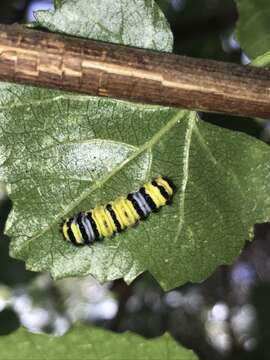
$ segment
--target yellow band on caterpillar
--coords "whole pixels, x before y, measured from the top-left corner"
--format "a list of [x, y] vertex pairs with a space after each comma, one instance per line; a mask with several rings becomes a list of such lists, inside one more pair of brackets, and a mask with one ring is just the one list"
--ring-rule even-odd
[[146, 192], [151, 198], [155, 204], [157, 208], [158, 208], [165, 205], [166, 204], [166, 200], [162, 195], [157, 187], [154, 186], [150, 183], [146, 183], [144, 187]]
[[118, 198], [113, 202], [112, 206], [117, 216], [117, 218], [120, 224], [122, 229], [123, 229], [132, 225], [137, 221], [130, 209], [128, 200], [127, 200], [124, 198]]
[[92, 212], [92, 216], [94, 220], [96, 223], [98, 231], [102, 238], [103, 237], [109, 237], [113, 235], [114, 231], [114, 230], [111, 225], [110, 220], [108, 218], [106, 213], [104, 207], [96, 207]]
[[105, 210], [107, 217], [107, 221], [108, 221], [110, 225], [110, 229], [111, 229], [113, 233], [116, 232], [117, 232], [117, 228], [113, 219], [110, 213], [106, 208]]
[[65, 221], [63, 225], [63, 230], [62, 228], [63, 234], [66, 240], [67, 239], [69, 242], [70, 240], [68, 234], [68, 230], [67, 221]]
[[75, 238], [77, 243], [81, 243], [83, 242], [82, 235], [79, 228], [78, 224], [74, 223], [71, 223], [71, 230]]
[[122, 231], [125, 227], [125, 222], [122, 216], [121, 205], [119, 204], [120, 202], [120, 197], [113, 202], [111, 203], [112, 209], [114, 212], [116, 216], [118, 222], [119, 222]]
[[163, 187], [164, 187], [164, 188], [168, 194], [172, 196], [174, 191], [172, 187], [169, 184], [167, 180], [161, 177], [159, 177], [155, 180], [157, 184]]

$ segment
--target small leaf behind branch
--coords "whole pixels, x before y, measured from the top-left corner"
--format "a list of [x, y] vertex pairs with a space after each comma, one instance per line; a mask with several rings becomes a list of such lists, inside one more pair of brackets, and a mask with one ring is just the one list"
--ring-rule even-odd
[[251, 59], [255, 59], [257, 57], [262, 55], [266, 52], [270, 50], [270, 4], [268, 0], [236, 0], [239, 16], [239, 20], [237, 26], [237, 36], [241, 46]]
[[101, 0], [86, 0], [66, 1], [60, 0], [55, 2], [57, 6], [55, 11], [39, 11], [35, 13], [36, 25], [44, 27], [53, 32], [59, 32], [82, 37], [145, 48], [149, 48], [164, 51], [172, 51], [173, 41], [173, 37], [168, 24], [163, 14], [157, 5], [154, 0], [137, 0], [133, 1], [127, 0]]

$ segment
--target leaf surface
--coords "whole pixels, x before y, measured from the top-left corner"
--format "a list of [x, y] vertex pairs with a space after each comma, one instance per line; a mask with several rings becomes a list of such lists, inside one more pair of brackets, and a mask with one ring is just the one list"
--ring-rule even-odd
[[259, 56], [270, 50], [270, 2], [267, 0], [236, 0], [239, 16], [239, 20], [237, 24], [237, 37], [240, 42], [241, 46], [251, 59], [254, 59]]
[[130, 333], [117, 334], [101, 329], [82, 326], [75, 326], [72, 330], [60, 337], [48, 336], [50, 335], [33, 334], [22, 328], [10, 335], [0, 337], [0, 344], [1, 348], [0, 357], [1, 360], [13, 360], [19, 357], [22, 360], [52, 360], [61, 359], [72, 360], [76, 359], [87, 360], [133, 360], [137, 359], [152, 360], [195, 360], [199, 358], [190, 350], [184, 348], [179, 345], [167, 334], [152, 340], [145, 340], [140, 336]]
[[270, 51], [267, 51], [267, 52], [253, 60], [252, 65], [259, 67], [264, 67], [269, 68], [270, 60]]
[[[220, 264], [231, 262], [243, 246], [244, 241], [252, 237], [253, 224], [269, 218], [269, 199], [263, 195], [268, 192], [269, 151], [268, 146], [247, 136], [229, 131], [198, 121], [195, 113], [178, 110], [68, 94], [12, 86], [12, 95], [9, 99], [10, 87], [4, 84], [0, 91], [8, 101], [0, 109], [1, 132], [0, 137], [4, 155], [0, 172], [1, 179], [9, 183], [10, 196], [14, 202], [14, 209], [8, 223], [9, 233], [13, 239], [11, 249], [13, 256], [25, 260], [29, 269], [37, 271], [50, 271], [55, 278], [91, 274], [101, 282], [123, 277], [129, 282], [144, 271], [149, 270], [165, 289], [171, 288], [187, 281], [202, 281]], [[77, 248], [63, 240], [58, 228], [63, 219], [82, 210], [87, 210], [138, 189], [145, 181], [153, 179], [160, 174], [167, 175], [175, 182], [177, 189], [172, 206], [167, 206], [136, 227], [93, 246]]]
[[173, 37], [166, 19], [157, 4], [152, 0], [114, 0], [113, 2], [110, 0], [75, 0], [58, 0], [56, 3], [56, 11], [50, 11], [43, 10], [35, 13], [36, 25], [47, 29], [54, 32], [58, 32], [76, 36], [127, 45], [131, 45], [137, 47], [154, 49], [162, 51], [171, 51], [173, 44]]

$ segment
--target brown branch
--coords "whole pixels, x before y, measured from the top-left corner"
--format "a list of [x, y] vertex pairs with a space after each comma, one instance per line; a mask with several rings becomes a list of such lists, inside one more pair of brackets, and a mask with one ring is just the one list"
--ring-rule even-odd
[[17, 25], [10, 26], [0, 25], [0, 80], [48, 87], [141, 102], [183, 107], [210, 112], [220, 112], [244, 116], [255, 116], [265, 118], [270, 118], [270, 71], [249, 66], [244, 66], [207, 60], [202, 60], [170, 54], [87, 40], [34, 30], [27, 29]]

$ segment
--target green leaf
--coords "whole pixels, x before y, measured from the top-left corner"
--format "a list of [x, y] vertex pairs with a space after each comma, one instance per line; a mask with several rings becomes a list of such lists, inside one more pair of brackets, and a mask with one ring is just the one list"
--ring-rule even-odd
[[161, 337], [151, 340], [146, 340], [140, 336], [128, 332], [120, 334], [115, 334], [111, 332], [101, 329], [82, 326], [75, 326], [71, 331], [60, 337], [30, 333], [22, 328], [8, 336], [0, 337], [0, 345], [1, 349], [0, 356], [0, 360], [13, 360], [18, 358], [22, 360], [34, 360], [38, 359], [45, 360], [68, 359], [93, 360], [134, 360], [138, 359], [151, 360], [194, 360], [199, 359], [193, 352], [182, 347], [173, 340], [170, 335], [166, 334]]
[[239, 14], [239, 20], [237, 24], [237, 37], [240, 42], [241, 46], [249, 57], [253, 59], [261, 55], [270, 50], [270, 4], [269, 0], [236, 0], [237, 5]]
[[157, 4], [152, 0], [113, 0], [90, 0], [56, 0], [56, 11], [41, 11], [35, 12], [36, 25], [44, 27], [51, 31], [109, 42], [124, 44], [144, 48], [149, 48], [164, 51], [172, 51], [173, 43], [173, 37], [166, 19]]
[[[0, 141], [2, 145], [3, 160], [0, 169], [0, 178], [8, 183], [10, 195], [14, 203], [14, 210], [8, 221], [9, 233], [13, 239], [11, 249], [12, 255], [25, 261], [29, 269], [36, 271], [50, 271], [55, 278], [91, 274], [102, 282], [122, 277], [129, 283], [143, 271], [149, 270], [166, 290], [188, 281], [200, 281], [206, 278], [219, 264], [231, 262], [240, 251], [246, 239], [251, 239], [254, 223], [269, 220], [270, 200], [266, 195], [269, 191], [269, 150], [268, 146], [247, 136], [212, 126], [197, 120], [195, 113], [154, 106], [140, 105], [105, 99], [67, 94], [51, 91], [3, 85], [0, 91], [2, 102], [0, 110]], [[172, 206], [167, 206], [158, 214], [153, 214], [148, 220], [125, 232], [90, 247], [78, 248], [64, 241], [59, 231], [59, 226], [63, 218], [99, 204], [104, 204], [120, 195], [125, 195], [137, 189], [146, 181], [160, 174], [168, 175], [175, 183], [178, 189]]]
[[270, 51], [267, 52], [260, 56], [255, 59], [252, 63], [253, 66], [261, 67], [265, 67], [268, 68], [270, 64]]

